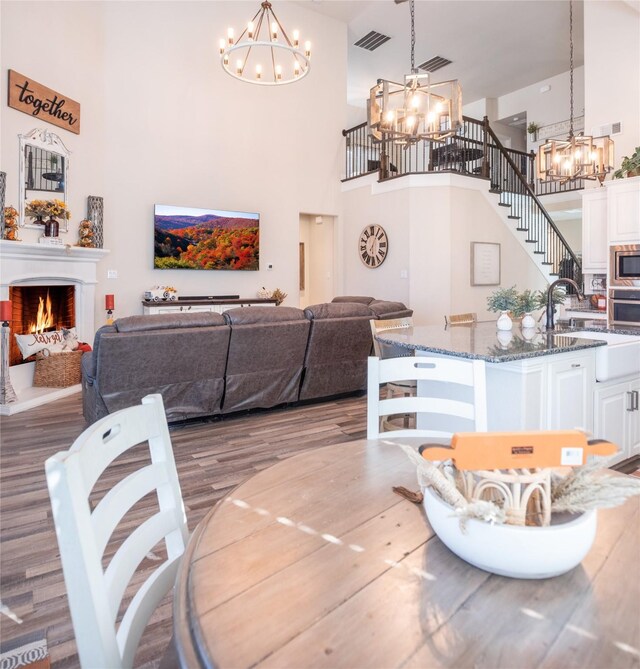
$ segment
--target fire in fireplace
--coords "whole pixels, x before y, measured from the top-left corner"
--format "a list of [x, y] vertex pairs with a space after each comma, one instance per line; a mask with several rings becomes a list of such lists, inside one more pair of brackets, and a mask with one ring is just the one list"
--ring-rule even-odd
[[9, 296], [12, 306], [12, 316], [10, 325], [12, 334], [9, 353], [10, 365], [15, 365], [31, 361], [33, 357], [23, 360], [13, 334], [24, 334], [69, 328], [75, 326], [75, 287], [71, 285], [54, 286], [9, 286]]

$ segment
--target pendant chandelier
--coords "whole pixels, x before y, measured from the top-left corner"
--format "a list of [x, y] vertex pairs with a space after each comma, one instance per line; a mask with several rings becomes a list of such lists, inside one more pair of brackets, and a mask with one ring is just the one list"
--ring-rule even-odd
[[278, 85], [291, 83], [299, 80], [306, 76], [310, 69], [310, 58], [311, 44], [307, 41], [301, 49], [299, 39], [299, 32], [294, 30], [290, 39], [274, 12], [270, 2], [263, 1], [258, 11], [238, 38], [234, 40], [234, 29], [229, 27], [226, 39], [221, 39], [219, 47], [222, 67], [229, 74], [239, 80], [260, 85]]
[[376, 139], [389, 138], [398, 144], [411, 145], [423, 140], [440, 142], [456, 133], [462, 125], [462, 97], [461, 88], [457, 80], [448, 81], [432, 84], [428, 73], [420, 74], [415, 66], [415, 15], [414, 0], [410, 0], [411, 32], [411, 74], [405, 75], [403, 84], [381, 79], [371, 89], [368, 104], [368, 124], [371, 135]]
[[570, 120], [569, 137], [565, 140], [557, 140], [551, 139], [540, 145], [537, 158], [538, 172], [538, 178], [545, 182], [558, 181], [562, 183], [580, 179], [598, 180], [603, 181], [607, 173], [611, 171], [613, 166], [613, 141], [607, 136], [595, 138], [582, 134], [575, 136], [573, 121], [574, 111], [573, 88], [574, 75], [573, 68], [573, 11], [572, 0], [570, 0]]

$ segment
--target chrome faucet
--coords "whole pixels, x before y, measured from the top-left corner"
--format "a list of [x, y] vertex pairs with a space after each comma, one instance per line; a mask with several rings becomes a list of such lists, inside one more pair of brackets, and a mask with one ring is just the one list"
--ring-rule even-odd
[[554, 315], [553, 292], [557, 285], [565, 283], [574, 287], [577, 293], [578, 299], [581, 300], [585, 299], [583, 294], [575, 281], [568, 278], [560, 278], [551, 283], [548, 289], [547, 295], [546, 314], [546, 331], [553, 330], [555, 326], [554, 321]]

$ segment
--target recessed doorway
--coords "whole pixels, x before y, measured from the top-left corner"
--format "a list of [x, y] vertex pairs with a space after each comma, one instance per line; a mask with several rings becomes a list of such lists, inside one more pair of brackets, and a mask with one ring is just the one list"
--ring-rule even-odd
[[334, 275], [334, 237], [335, 217], [317, 214], [300, 214], [299, 221], [299, 279], [300, 309], [312, 304], [332, 301], [335, 294]]

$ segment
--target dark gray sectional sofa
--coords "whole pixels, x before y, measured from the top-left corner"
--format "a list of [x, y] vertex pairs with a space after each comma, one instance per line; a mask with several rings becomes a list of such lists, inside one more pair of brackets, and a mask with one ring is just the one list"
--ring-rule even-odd
[[396, 318], [413, 314], [403, 304], [362, 297], [345, 297], [330, 303], [309, 306], [304, 310], [291, 307], [250, 307], [230, 309], [222, 314], [207, 312], [124, 317], [97, 331], [92, 352], [84, 354], [82, 361], [83, 410], [85, 419], [91, 423], [108, 414], [137, 403], [148, 393], [161, 393], [169, 422], [257, 408], [268, 408], [300, 401], [318, 399], [365, 390], [367, 361], [372, 345], [369, 320], [373, 318]]

